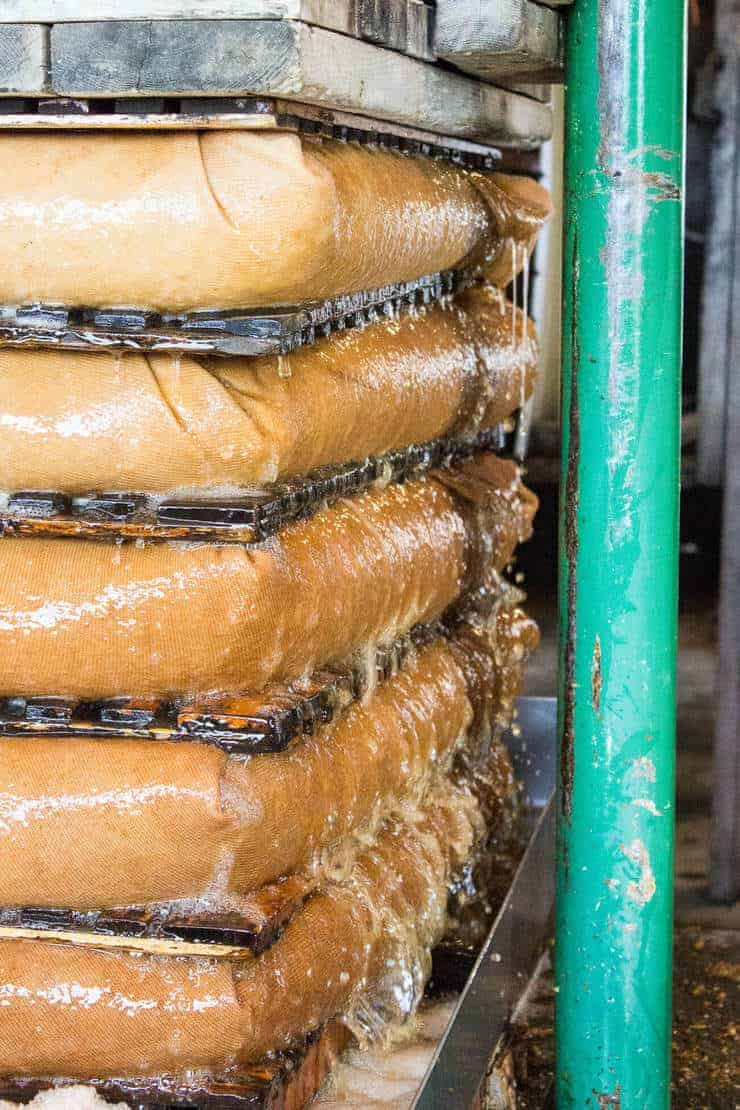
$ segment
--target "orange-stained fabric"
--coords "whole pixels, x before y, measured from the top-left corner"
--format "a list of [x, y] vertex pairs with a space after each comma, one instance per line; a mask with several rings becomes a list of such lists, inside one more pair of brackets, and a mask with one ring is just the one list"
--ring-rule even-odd
[[267, 953], [245, 962], [107, 951], [61, 943], [0, 939], [0, 998], [4, 1004], [0, 1031], [0, 1074], [91, 1076], [179, 1074], [189, 1069], [222, 1069], [284, 1046], [333, 1017], [350, 1014], [350, 1022], [374, 1000], [393, 1014], [406, 1015], [417, 1003], [428, 967], [429, 948], [440, 936], [445, 923], [447, 887], [452, 873], [471, 852], [478, 813], [469, 796], [447, 786], [415, 823], [392, 824], [358, 861], [350, 878], [311, 897]]
[[[498, 288], [488, 283], [476, 283], [460, 293], [456, 301], [458, 307], [472, 326], [479, 363], [484, 369], [484, 379], [488, 385], [482, 420], [484, 426], [494, 424], [523, 404], [533, 391], [537, 373], [538, 357], [537, 335], [532, 321], [505, 299]], [[517, 367], [514, 373], [509, 368], [513, 365]]]
[[476, 176], [476, 184], [488, 203], [498, 235], [498, 240], [483, 269], [487, 280], [494, 285], [504, 288], [523, 268], [526, 260], [534, 248], [539, 231], [553, 213], [552, 201], [546, 189], [524, 175], [493, 174]]
[[534, 328], [494, 290], [473, 287], [454, 304], [440, 305], [330, 337], [281, 357], [206, 359], [160, 353], [148, 355], [0, 348], [0, 490], [49, 489], [82, 494], [94, 489], [136, 491], [154, 494], [227, 491], [303, 474], [322, 465], [343, 463], [434, 439], [451, 431], [472, 431], [495, 424], [523, 402], [533, 388], [537, 356]]
[[243, 1045], [243, 1014], [235, 989], [232, 964], [222, 961], [164, 959], [140, 954], [110, 954], [96, 949], [41, 942], [0, 940], [0, 998], [5, 1002], [0, 1030], [0, 1074], [39, 1075], [67, 1074], [85, 1078], [103, 1075], [149, 1074], [232, 1063]]
[[[6, 536], [0, 540], [0, 694], [57, 694], [71, 697], [166, 696], [260, 689], [270, 680], [292, 678], [331, 661], [343, 659], [373, 641], [390, 642], [416, 624], [435, 618], [460, 594], [484, 533], [487, 566], [504, 567], [519, 541], [528, 537], [537, 500], [522, 487], [515, 465], [495, 459], [495, 482], [504, 484], [501, 497], [489, 479], [473, 484], [488, 492], [489, 502], [482, 522], [439, 478], [427, 477], [337, 502], [259, 546], [151, 542], [111, 544], [93, 540]], [[465, 473], [475, 473], [477, 463], [469, 463]], [[494, 466], [481, 457], [481, 468]]]
[[[504, 176], [468, 173], [448, 163], [331, 141], [302, 140], [290, 133], [211, 132], [129, 133], [0, 134], [0, 218], [4, 263], [0, 273], [0, 302], [18, 303], [39, 301], [92, 306], [130, 305], [173, 310], [273, 305], [326, 297], [411, 279], [498, 252], [513, 223], [499, 195], [510, 188]], [[493, 208], [485, 185], [498, 179]]]
[[378, 1018], [372, 1019], [372, 1007], [393, 1017], [407, 1017], [419, 1002], [430, 970], [430, 951], [445, 929], [449, 881], [470, 856], [481, 827], [479, 810], [470, 796], [445, 783], [413, 823], [397, 822], [360, 858], [350, 881], [336, 884], [309, 900], [284, 931], [278, 943], [255, 962], [242, 967], [237, 978], [237, 994], [242, 1006], [257, 1018], [242, 1051], [245, 1059], [256, 1060], [272, 1049], [290, 1046], [296, 1035], [316, 1028], [337, 1014], [349, 1012], [363, 1032], [378, 1033]]
[[371, 832], [374, 824], [394, 807], [417, 798], [466, 732], [472, 715], [466, 682], [448, 642], [439, 640], [408, 660], [399, 673], [377, 688], [367, 704], [355, 704], [312, 735], [284, 752], [245, 759], [228, 755], [209, 744], [136, 740], [23, 737], [0, 742], [0, 855], [5, 862], [0, 872], [0, 905], [60, 907], [90, 909], [179, 900], [202, 900], [215, 908], [230, 895], [242, 895], [290, 872], [319, 865], [319, 854], [338, 845], [355, 830]]

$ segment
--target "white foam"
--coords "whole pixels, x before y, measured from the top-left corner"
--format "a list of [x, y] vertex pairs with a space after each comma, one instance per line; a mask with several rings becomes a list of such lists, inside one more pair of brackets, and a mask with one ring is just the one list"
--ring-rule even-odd
[[52, 1088], [38, 1093], [30, 1102], [21, 1104], [0, 1100], [0, 1110], [17, 1110], [18, 1105], [28, 1106], [34, 1110], [45, 1110], [49, 1108], [53, 1110], [106, 1110], [128, 1110], [125, 1103], [112, 1104], [102, 1099], [97, 1093], [94, 1088], [82, 1085], [76, 1085], [60, 1088]]

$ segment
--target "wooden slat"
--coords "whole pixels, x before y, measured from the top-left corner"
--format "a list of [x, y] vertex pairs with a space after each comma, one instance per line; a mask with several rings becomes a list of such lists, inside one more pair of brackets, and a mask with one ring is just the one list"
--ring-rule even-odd
[[0, 925], [0, 943], [4, 940], [24, 940], [66, 944], [79, 947], [92, 947], [101, 949], [135, 951], [158, 955], [238, 960], [245, 961], [254, 957], [250, 949], [228, 944], [189, 942], [178, 940], [111, 935], [99, 933], [41, 928], [28, 928]]
[[438, 133], [473, 139], [502, 146], [535, 146], [550, 136], [551, 114], [547, 107], [535, 101], [455, 74], [355, 39], [294, 21], [182, 21], [57, 24], [51, 29], [50, 91], [63, 96], [97, 97], [150, 95], [279, 97], [337, 109]]
[[434, 48], [437, 55], [462, 70], [487, 80], [495, 80], [503, 74], [512, 75], [521, 81], [525, 76], [546, 80], [557, 79], [561, 72], [560, 18], [555, 12], [529, 0], [437, 0]]
[[516, 81], [504, 78], [497, 78], [496, 83], [500, 87], [507, 89], [511, 91], [520, 93], [525, 96], [535, 99], [543, 103], [550, 104], [552, 99], [552, 84], [529, 83], [526, 79], [521, 83]]
[[0, 24], [0, 95], [11, 95], [20, 93], [35, 95], [45, 90], [47, 78], [47, 64], [48, 40], [47, 29], [40, 26], [15, 24], [11, 25]]
[[431, 60], [432, 10], [424, 0], [4, 0], [0, 6], [0, 20], [5, 23], [48, 25], [56, 23], [122, 21], [280, 19], [296, 20], [370, 41], [412, 56]]
[[29, 23], [81, 22], [97, 21], [182, 19], [231, 19], [274, 18], [301, 19], [337, 28], [350, 5], [348, 0], [3, 0], [2, 15], [6, 22]]

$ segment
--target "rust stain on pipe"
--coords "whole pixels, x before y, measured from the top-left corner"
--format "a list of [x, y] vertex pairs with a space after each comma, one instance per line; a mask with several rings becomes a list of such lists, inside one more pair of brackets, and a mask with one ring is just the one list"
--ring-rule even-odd
[[644, 172], [639, 176], [642, 182], [651, 192], [651, 198], [658, 201], [669, 200], [681, 200], [681, 190], [672, 177], [668, 174], [653, 172]]
[[595, 715], [600, 717], [601, 709], [601, 696], [603, 681], [602, 669], [601, 664], [602, 654], [600, 638], [597, 633], [595, 638], [592, 657], [591, 679], [592, 693], [592, 705]]
[[621, 1110], [621, 1091], [620, 1084], [617, 1085], [613, 1093], [593, 1091], [598, 1104], [599, 1110], [608, 1110], [608, 1108]]

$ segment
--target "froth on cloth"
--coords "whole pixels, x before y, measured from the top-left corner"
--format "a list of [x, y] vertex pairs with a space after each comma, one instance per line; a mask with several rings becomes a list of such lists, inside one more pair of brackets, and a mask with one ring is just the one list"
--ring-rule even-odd
[[531, 238], [533, 221], [541, 224], [551, 211], [547, 192], [531, 180], [467, 171], [446, 162], [329, 140], [302, 139], [292, 134], [227, 131], [143, 133], [0, 134], [0, 223], [5, 261], [0, 276], [0, 303], [17, 304], [37, 302], [89, 306], [131, 306], [172, 311], [294, 304], [410, 280], [453, 267], [493, 263], [497, 282], [511, 277], [510, 242]]
[[0, 996], [4, 1005], [0, 1028], [0, 1075], [85, 1077], [177, 1075], [195, 1070], [219, 1071], [292, 1045], [297, 1039], [333, 1019], [342, 1019], [363, 1038], [377, 1035], [387, 1022], [405, 1020], [418, 1004], [429, 970], [430, 949], [445, 931], [448, 885], [470, 854], [481, 831], [480, 813], [472, 795], [446, 781], [414, 819], [388, 821], [374, 843], [359, 857], [349, 877], [319, 889], [292, 918], [277, 941], [260, 956], [211, 958], [136, 950], [113, 950], [91, 944], [14, 937], [0, 937]]
[[24, 696], [53, 695], [76, 698], [200, 696], [261, 689], [271, 680], [291, 680], [327, 663], [345, 660], [371, 644], [392, 642], [415, 625], [436, 619], [461, 593], [471, 578], [506, 566], [519, 542], [529, 537], [537, 499], [524, 487], [515, 464], [485, 454], [465, 466], [335, 502], [308, 519], [289, 525], [265, 543], [108, 542], [78, 538], [4, 536], [0, 541], [0, 694]]
[[360, 460], [451, 434], [467, 434], [495, 425], [525, 401], [533, 389], [538, 355], [533, 325], [494, 288], [475, 285], [454, 301], [328, 337], [283, 356], [220, 359], [181, 355], [0, 348], [0, 490], [54, 490], [79, 495], [95, 490], [138, 492], [153, 495], [228, 495], [308, 473], [321, 466]]
[[[342, 867], [386, 815], [417, 804], [440, 774], [448, 773], [452, 758], [464, 749], [466, 761], [474, 759], [481, 744], [490, 744], [491, 727], [480, 728], [481, 709], [503, 727], [510, 722], [514, 696], [537, 629], [519, 609], [506, 607], [498, 613], [484, 648], [489, 667], [472, 675], [467, 665], [467, 638], [438, 639], [413, 654], [396, 674], [378, 686], [366, 702], [353, 703], [327, 724], [284, 751], [248, 757], [229, 754], [209, 743], [139, 739], [29, 736], [6, 738], [0, 746], [0, 850], [6, 863], [0, 874], [0, 907], [42, 906], [88, 910], [180, 901], [202, 916], [238, 908], [250, 913], [248, 896], [266, 884], [300, 872], [302, 890]], [[499, 792], [498, 773], [489, 789]]]
[[199, 898], [212, 908], [230, 894], [248, 893], [299, 868], [320, 865], [319, 856], [356, 831], [364, 831], [388, 809], [420, 794], [464, 735], [472, 715], [465, 680], [447, 643], [440, 641], [425, 648], [372, 694], [367, 704], [355, 703], [322, 729], [282, 752], [245, 757], [232, 756], [208, 743], [66, 737], [7, 739], [0, 746], [0, 841], [7, 849], [8, 865], [0, 878], [0, 905], [41, 905], [90, 909]]

